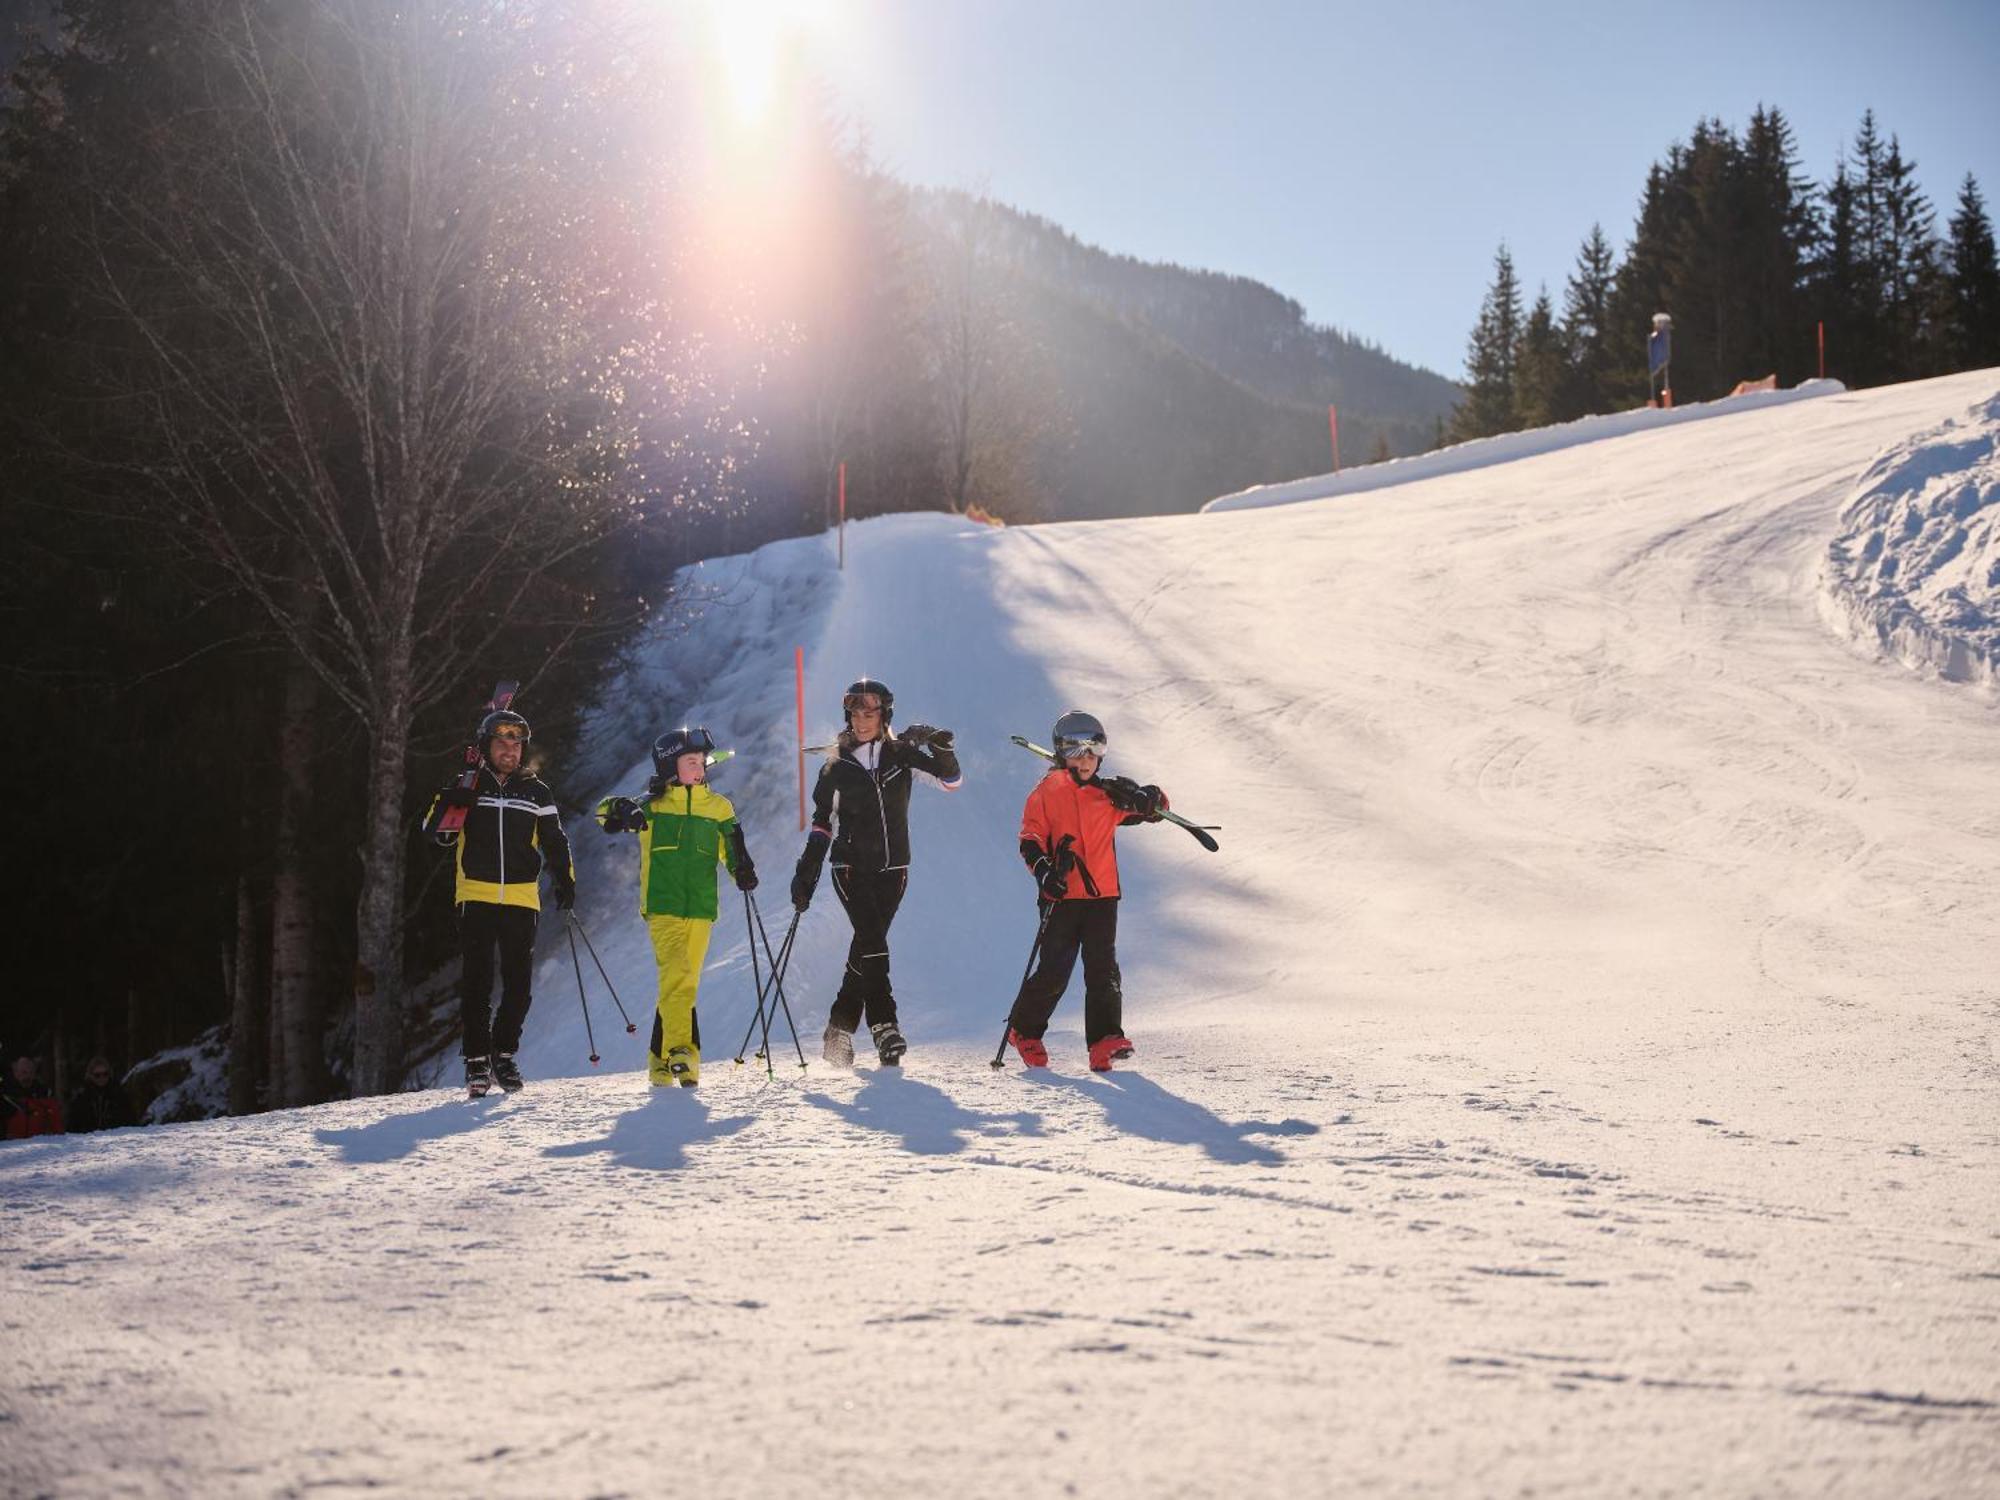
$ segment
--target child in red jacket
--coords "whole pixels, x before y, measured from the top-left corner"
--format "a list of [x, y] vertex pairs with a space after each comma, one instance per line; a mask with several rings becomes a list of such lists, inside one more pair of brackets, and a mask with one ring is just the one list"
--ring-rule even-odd
[[1081, 951], [1085, 978], [1085, 1029], [1091, 1070], [1110, 1071], [1113, 1061], [1131, 1057], [1134, 1049], [1122, 1029], [1122, 989], [1115, 949], [1119, 886], [1115, 844], [1115, 830], [1124, 824], [1157, 820], [1168, 799], [1156, 785], [1142, 787], [1123, 777], [1098, 777], [1108, 739], [1099, 719], [1074, 709], [1058, 719], [1052, 735], [1056, 764], [1030, 793], [1023, 814], [1019, 849], [1037, 882], [1043, 917], [1038, 966], [1023, 984], [1010, 1013], [1008, 1039], [1028, 1067], [1047, 1067], [1048, 1055], [1042, 1039]]

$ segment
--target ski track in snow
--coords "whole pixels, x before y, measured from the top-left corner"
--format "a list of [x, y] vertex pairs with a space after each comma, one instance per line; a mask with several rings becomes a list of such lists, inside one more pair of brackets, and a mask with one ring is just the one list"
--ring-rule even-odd
[[[1646, 432], [1370, 496], [1228, 514], [988, 532], [925, 516], [859, 525], [832, 585], [820, 539], [765, 549], [743, 572], [724, 690], [669, 711], [723, 726], [771, 921], [798, 844], [790, 733], [790, 643], [805, 629], [817, 741], [839, 682], [868, 671], [896, 687], [898, 717], [958, 728], [968, 786], [912, 803], [917, 869], [893, 937], [911, 1055], [904, 1070], [801, 1068], [781, 1026], [773, 1073], [730, 1062], [749, 1015], [743, 908], [726, 900], [703, 989], [704, 1087], [654, 1094], [592, 975], [602, 1072], [590, 1076], [567, 951], [548, 924], [521, 1095], [468, 1103], [450, 1091], [0, 1148], [1, 1467], [9, 1494], [105, 1495], [840, 1493], [1002, 1495], [1971, 1495], [1992, 1492], [2000, 1454], [2000, 1006], [1991, 984], [2000, 761], [1991, 696], [1857, 654], [1822, 622], [1822, 558], [1873, 458], [1996, 394], [1993, 371]], [[1168, 826], [1122, 835], [1121, 952], [1135, 1065], [1106, 1077], [1083, 1071], [1079, 980], [1055, 1017], [1050, 1073], [986, 1067], [1034, 928], [1013, 825], [1039, 766], [1012, 745], [1076, 701], [1107, 719], [1113, 769], [1161, 781], [1187, 816], [1222, 825], [1217, 856]], [[651, 960], [633, 910], [631, 847], [579, 826], [586, 921], [635, 1019], [651, 1006]], [[787, 994], [811, 1056], [845, 947], [845, 926], [826, 887], [802, 922]], [[700, 631], [662, 649], [701, 660]]]

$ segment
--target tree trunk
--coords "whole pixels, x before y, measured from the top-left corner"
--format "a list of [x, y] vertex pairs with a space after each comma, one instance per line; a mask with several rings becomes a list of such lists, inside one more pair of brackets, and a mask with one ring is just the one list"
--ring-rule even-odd
[[391, 1092], [401, 1088], [403, 1073], [402, 907], [405, 837], [402, 803], [405, 791], [407, 742], [411, 721], [411, 649], [407, 638], [397, 638], [386, 650], [375, 681], [380, 684], [368, 781], [367, 822], [362, 850], [363, 880], [357, 908], [357, 956], [354, 980], [354, 1039], [353, 1092], [356, 1096]]
[[258, 1112], [264, 1034], [269, 1010], [263, 958], [266, 946], [261, 909], [250, 875], [242, 874], [237, 883], [235, 944], [231, 968], [232, 1008], [227, 1057], [229, 1111], [233, 1116]]
[[317, 1102], [323, 1096], [322, 1026], [312, 968], [314, 921], [305, 829], [318, 694], [317, 677], [305, 663], [295, 658], [288, 667], [279, 724], [279, 795], [274, 854], [271, 967], [272, 1024], [270, 1037], [272, 1104], [294, 1108]]

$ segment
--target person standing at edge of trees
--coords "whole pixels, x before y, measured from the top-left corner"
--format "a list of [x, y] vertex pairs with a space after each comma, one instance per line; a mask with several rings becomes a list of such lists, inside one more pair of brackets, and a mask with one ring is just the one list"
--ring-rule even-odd
[[707, 767], [716, 745], [705, 727], [671, 729], [656, 740], [652, 752], [655, 772], [644, 799], [610, 795], [599, 802], [594, 816], [607, 834], [637, 833], [640, 840], [640, 899], [659, 970], [656, 1015], [649, 1045], [649, 1077], [652, 1085], [694, 1087], [699, 1083], [700, 1047], [696, 1004], [701, 971], [718, 911], [716, 863], [728, 868], [740, 892], [754, 892], [759, 881], [732, 803], [707, 785]]
[[1647, 345], [1649, 377], [1649, 407], [1670, 409], [1673, 403], [1670, 369], [1672, 346], [1672, 318], [1662, 311], [1654, 315]]
[[[461, 1004], [466, 1082], [471, 1097], [484, 1096], [495, 1082], [510, 1093], [524, 1086], [515, 1057], [531, 1002], [532, 953], [540, 906], [539, 879], [546, 870], [554, 903], [565, 912], [573, 906], [576, 889], [571, 851], [552, 793], [542, 779], [521, 767], [531, 732], [526, 718], [510, 710], [495, 710], [481, 721], [477, 743], [481, 759], [474, 787], [449, 786], [436, 794], [423, 826], [441, 845], [456, 845], [456, 888], [462, 948]], [[466, 808], [465, 822], [459, 832], [439, 831], [438, 822], [450, 807]], [[496, 1016], [489, 1008], [497, 946], [502, 999]]]
[[899, 735], [891, 730], [894, 696], [885, 684], [866, 676], [849, 685], [842, 698], [845, 725], [815, 782], [813, 824], [795, 870], [791, 893], [796, 911], [807, 911], [830, 847], [835, 891], [853, 927], [853, 936], [842, 980], [822, 1040], [823, 1057], [836, 1066], [853, 1065], [853, 1034], [865, 1017], [882, 1065], [897, 1065], [907, 1050], [891, 985], [888, 931], [906, 891], [910, 858], [908, 807], [913, 781], [919, 776], [949, 792], [963, 784], [952, 731], [914, 723]]

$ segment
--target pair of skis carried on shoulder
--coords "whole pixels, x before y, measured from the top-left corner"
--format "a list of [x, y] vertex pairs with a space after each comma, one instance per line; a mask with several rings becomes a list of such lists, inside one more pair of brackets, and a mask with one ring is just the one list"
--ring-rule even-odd
[[[1199, 825], [1166, 808], [1161, 808], [1157, 816], [1185, 829], [1205, 848], [1212, 852], [1218, 851], [1219, 846], [1209, 829], [1219, 829], [1219, 825]], [[1020, 735], [1010, 736], [1011, 742], [1052, 763], [1060, 763], [1053, 751], [1035, 743]]]

